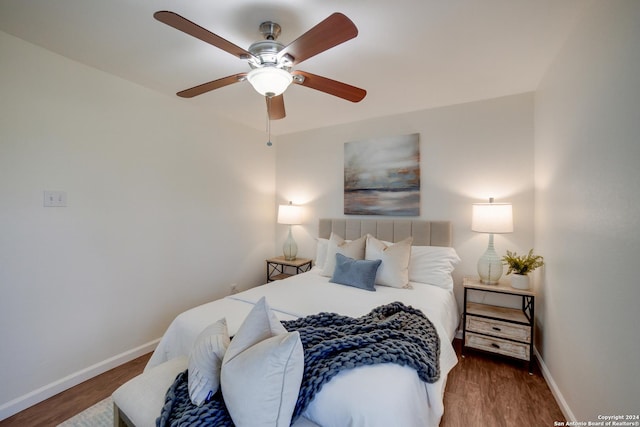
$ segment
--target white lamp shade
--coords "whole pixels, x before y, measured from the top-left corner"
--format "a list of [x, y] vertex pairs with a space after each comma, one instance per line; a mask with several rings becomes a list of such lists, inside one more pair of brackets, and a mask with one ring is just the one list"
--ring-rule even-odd
[[277, 222], [280, 224], [292, 225], [301, 224], [302, 220], [302, 211], [301, 207], [290, 204], [288, 205], [279, 205]]
[[293, 79], [290, 73], [285, 70], [271, 66], [266, 66], [268, 67], [256, 68], [250, 71], [247, 75], [247, 79], [257, 92], [265, 96], [277, 96], [283, 93], [291, 83]]
[[471, 230], [483, 233], [509, 233], [513, 232], [513, 222], [512, 205], [508, 203], [473, 203]]

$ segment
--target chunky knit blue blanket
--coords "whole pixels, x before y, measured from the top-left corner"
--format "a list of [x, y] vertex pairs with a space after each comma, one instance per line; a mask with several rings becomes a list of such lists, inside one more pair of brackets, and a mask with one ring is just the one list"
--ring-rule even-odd
[[[300, 416], [323, 386], [342, 370], [380, 363], [394, 363], [415, 369], [420, 379], [430, 383], [437, 381], [440, 375], [439, 365], [440, 341], [434, 326], [421, 311], [397, 302], [374, 308], [369, 314], [357, 318], [353, 318], [332, 313], [320, 313], [295, 320], [282, 322], [286, 329], [299, 331], [304, 350], [304, 360], [305, 364], [302, 382], [292, 422]], [[233, 426], [220, 391], [208, 402], [198, 407], [189, 401], [187, 374], [186, 370], [179, 375], [167, 392], [163, 409], [156, 422], [157, 426]]]

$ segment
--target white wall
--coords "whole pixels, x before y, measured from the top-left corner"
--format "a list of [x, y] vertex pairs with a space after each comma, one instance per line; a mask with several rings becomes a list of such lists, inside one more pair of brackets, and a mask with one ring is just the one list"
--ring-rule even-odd
[[[453, 244], [463, 261], [455, 271], [457, 300], [462, 302], [461, 281], [463, 275], [476, 275], [476, 261], [486, 249], [489, 236], [471, 232], [471, 203], [486, 201], [492, 195], [496, 200], [513, 202], [515, 233], [507, 235], [496, 235], [496, 249], [500, 255], [508, 249], [520, 251], [528, 250], [533, 245], [533, 94], [525, 94], [496, 99], [422, 111], [288, 135], [279, 137], [273, 146], [277, 148], [276, 192], [279, 204], [289, 200], [306, 207], [307, 217], [304, 225], [293, 227], [294, 236], [299, 246], [300, 255], [312, 257], [316, 254], [313, 237], [317, 237], [317, 219], [325, 217], [343, 217], [343, 200], [344, 142], [369, 138], [416, 133], [420, 133], [421, 165], [421, 218], [432, 220], [451, 220], [453, 224]], [[286, 226], [279, 226], [277, 234], [276, 250], [281, 252], [281, 245], [286, 235]]]
[[[302, 256], [314, 256], [317, 218], [343, 216], [343, 142], [418, 132], [421, 139], [422, 193], [421, 219], [452, 219], [454, 244], [463, 261], [455, 272], [458, 301], [462, 274], [475, 274], [475, 262], [486, 247], [487, 237], [470, 232], [470, 204], [491, 197], [514, 203], [515, 233], [496, 237], [497, 251], [526, 250], [534, 246], [534, 182], [535, 186], [535, 247], [548, 263], [537, 277], [539, 337], [537, 344], [570, 417], [580, 420], [596, 420], [599, 414], [634, 413], [640, 393], [638, 325], [640, 292], [633, 270], [640, 248], [640, 174], [636, 163], [640, 157], [640, 48], [640, 3], [634, 0], [599, 2], [578, 26], [534, 96], [526, 94], [393, 116], [277, 137], [272, 151], [264, 147], [264, 135], [207, 116], [184, 101], [155, 93], [70, 61], [1, 33], [0, 110], [0, 345], [0, 420], [32, 395], [42, 396], [51, 384], [158, 338], [174, 315], [185, 308], [226, 294], [231, 283], [247, 287], [263, 282], [264, 258], [280, 251], [287, 227], [274, 225], [274, 190], [279, 204], [290, 200], [307, 208], [307, 221], [293, 230]], [[67, 190], [68, 208], [42, 208], [42, 190]]]
[[597, 1], [578, 26], [546, 75], [536, 96], [535, 180], [536, 190], [536, 244], [546, 256], [547, 266], [539, 287], [544, 296], [538, 312], [545, 331], [538, 347], [552, 376], [574, 419], [581, 421], [597, 421], [598, 415], [637, 414], [640, 407], [640, 337], [638, 333], [640, 291], [637, 268], [640, 251], [640, 27], [640, 2], [633, 0]]
[[[231, 282], [245, 288], [264, 282], [264, 259], [273, 254], [274, 226], [275, 153], [264, 145], [264, 134], [215, 119], [191, 107], [188, 101], [156, 93], [71, 61], [0, 32], [0, 229], [0, 419], [62, 386], [79, 377], [78, 372], [117, 357], [159, 338], [174, 316], [182, 310], [228, 294]], [[65, 190], [68, 195], [68, 208], [43, 208], [43, 190]]]

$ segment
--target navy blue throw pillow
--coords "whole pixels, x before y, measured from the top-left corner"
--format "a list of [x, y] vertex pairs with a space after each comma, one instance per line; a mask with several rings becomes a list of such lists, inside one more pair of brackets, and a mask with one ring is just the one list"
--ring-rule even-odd
[[356, 260], [337, 253], [335, 270], [330, 282], [354, 287], [370, 291], [376, 291], [374, 286], [377, 271], [382, 261], [380, 260]]

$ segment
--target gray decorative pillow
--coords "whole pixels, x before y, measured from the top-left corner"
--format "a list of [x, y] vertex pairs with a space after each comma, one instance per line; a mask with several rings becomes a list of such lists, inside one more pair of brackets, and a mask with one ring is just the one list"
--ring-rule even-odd
[[335, 255], [336, 263], [333, 275], [330, 282], [354, 287], [370, 291], [375, 291], [375, 286], [376, 273], [382, 262], [381, 260], [356, 260], [338, 253]]

